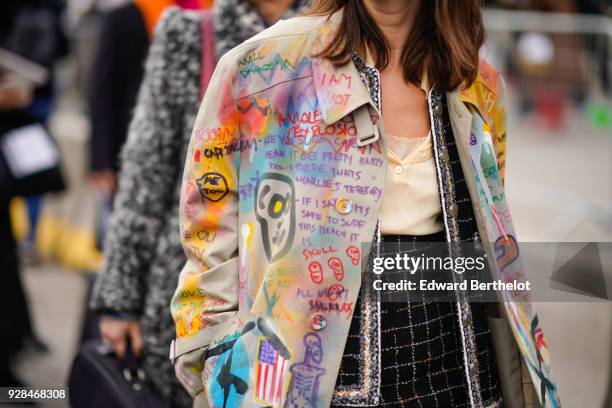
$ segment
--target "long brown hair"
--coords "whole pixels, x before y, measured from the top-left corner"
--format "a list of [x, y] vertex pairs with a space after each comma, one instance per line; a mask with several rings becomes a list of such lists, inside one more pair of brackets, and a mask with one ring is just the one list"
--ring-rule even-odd
[[[461, 85], [470, 86], [477, 77], [479, 60], [479, 50], [484, 41], [485, 33], [481, 11], [481, 0], [420, 0], [421, 4], [406, 42], [406, 46], [401, 55], [405, 80], [418, 85], [425, 68], [429, 83], [448, 92]], [[330, 15], [342, 9], [344, 10], [338, 30], [329, 44], [318, 56], [328, 59], [334, 64], [340, 66], [349, 62], [354, 52], [364, 53], [366, 47], [374, 52], [375, 64], [380, 71], [389, 65], [389, 45], [385, 37], [369, 14], [362, 0], [315, 0], [309, 14], [314, 15]]]

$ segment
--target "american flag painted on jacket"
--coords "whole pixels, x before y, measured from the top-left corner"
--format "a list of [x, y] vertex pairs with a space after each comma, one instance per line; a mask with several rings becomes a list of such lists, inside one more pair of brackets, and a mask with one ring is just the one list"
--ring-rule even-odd
[[273, 346], [268, 339], [261, 337], [259, 343], [256, 372], [256, 379], [255, 398], [260, 401], [271, 404], [276, 404], [280, 402], [282, 391], [284, 372], [287, 361], [279, 353]]

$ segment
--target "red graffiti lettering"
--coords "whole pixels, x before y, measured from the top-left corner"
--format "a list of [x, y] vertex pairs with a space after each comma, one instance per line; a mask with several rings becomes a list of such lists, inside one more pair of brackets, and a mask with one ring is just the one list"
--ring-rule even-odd
[[[319, 256], [323, 254], [334, 253], [338, 251], [336, 248], [329, 246], [327, 247], [308, 249], [308, 248], [303, 250], [303, 255], [305, 260], [310, 259], [308, 258]], [[320, 216], [316, 218], [319, 220], [321, 219], [320, 214], [316, 214]], [[303, 216], [307, 218], [304, 212], [303, 211]]]

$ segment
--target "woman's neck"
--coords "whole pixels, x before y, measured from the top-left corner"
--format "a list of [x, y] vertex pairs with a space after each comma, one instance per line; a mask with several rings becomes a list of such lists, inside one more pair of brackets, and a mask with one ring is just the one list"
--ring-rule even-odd
[[363, 0], [367, 11], [386, 39], [390, 48], [390, 53], [391, 63], [398, 62], [412, 26], [417, 14], [422, 0]]
[[273, 24], [280, 19], [289, 8], [294, 4], [295, 0], [257, 0], [252, 2], [261, 16], [265, 19], [268, 24]]

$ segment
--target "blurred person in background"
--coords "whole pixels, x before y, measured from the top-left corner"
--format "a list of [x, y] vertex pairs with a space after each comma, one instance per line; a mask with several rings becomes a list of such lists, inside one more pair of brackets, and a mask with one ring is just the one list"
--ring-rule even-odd
[[[23, 385], [13, 372], [13, 365], [16, 355], [23, 347], [27, 336], [31, 335], [32, 331], [30, 315], [19, 271], [19, 259], [17, 253], [17, 246], [13, 234], [10, 213], [10, 203], [11, 195], [5, 195], [4, 190], [0, 188], [0, 253], [1, 271], [0, 280], [0, 338], [2, 338], [2, 346], [0, 350], [0, 386], [18, 386]], [[30, 104], [33, 91], [32, 87], [14, 86], [4, 86], [3, 81], [6, 72], [0, 72], [0, 130], [4, 132], [12, 127], [10, 123], [11, 111], [23, 109]]]
[[[152, 385], [169, 406], [190, 406], [192, 401], [175, 377], [173, 368], [168, 358], [168, 346], [176, 334], [169, 307], [179, 273], [186, 260], [179, 238], [178, 207], [182, 170], [193, 125], [201, 99], [202, 52], [201, 15], [172, 8], [159, 21], [147, 59], [143, 81], [125, 145], [121, 150], [118, 187], [105, 243], [105, 260], [103, 269], [96, 282], [90, 304], [91, 308], [102, 315], [100, 327], [103, 338], [112, 344], [119, 356], [125, 355], [128, 337], [134, 353], [143, 357], [143, 366]], [[217, 58], [279, 19], [297, 14], [306, 6], [305, 2], [290, 0], [216, 0], [213, 13], [214, 53]], [[107, 86], [114, 87], [109, 76]], [[128, 59], [121, 64], [135, 64]]]
[[134, 0], [110, 10], [104, 15], [95, 62], [93, 66], [89, 96], [90, 116], [92, 128], [90, 150], [91, 173], [90, 178], [93, 186], [105, 195], [110, 196], [116, 188], [116, 175], [119, 165], [119, 152], [126, 139], [128, 127], [144, 71], [144, 64], [154, 27], [165, 8], [177, 2], [172, 0]]
[[[23, 57], [47, 68], [51, 74], [48, 81], [42, 85], [34, 88], [31, 100], [23, 109], [43, 124], [47, 122], [53, 107], [55, 97], [53, 68], [56, 61], [68, 53], [68, 42], [62, 26], [61, 16], [65, 8], [65, 2], [61, 0], [24, 0], [22, 1], [4, 1], [0, 6], [0, 46], [16, 53]], [[27, 197], [29, 225], [28, 235], [25, 241], [21, 243], [22, 256], [23, 260], [29, 263], [36, 263], [38, 259], [35, 244], [35, 235], [42, 202], [40, 196]]]
[[116, 187], [116, 180], [119, 167], [119, 152], [126, 139], [129, 125], [144, 72], [144, 64], [155, 25], [165, 9], [177, 3], [175, 0], [134, 0], [110, 9], [104, 14], [97, 52], [92, 69], [88, 94], [91, 129], [90, 148], [90, 182], [96, 193], [100, 207], [96, 228], [96, 244], [101, 250], [108, 223], [108, 215], [112, 208], [112, 202]]
[[93, 186], [105, 196], [111, 196], [116, 188], [116, 179], [119, 166], [119, 152], [126, 139], [129, 125], [144, 71], [144, 63], [154, 28], [163, 11], [169, 6], [177, 5], [185, 9], [193, 9], [208, 8], [213, 0], [134, 0], [110, 10], [104, 17], [99, 43], [92, 74], [89, 95], [90, 114], [92, 127], [90, 156], [91, 170], [90, 180]]
[[[67, 52], [67, 42], [60, 23], [60, 18], [64, 5], [62, 1], [48, 0], [26, 0], [18, 2], [10, 1], [0, 2], [0, 47], [43, 67], [50, 73], [46, 82], [38, 86], [8, 79], [13, 76], [9, 71], [0, 71], [0, 136], [10, 131], [32, 123], [45, 123], [51, 111], [54, 95], [52, 71], [54, 63]], [[2, 344], [0, 355], [0, 386], [17, 386], [22, 383], [14, 374], [12, 367], [16, 356], [27, 345], [31, 345], [35, 350], [42, 351], [46, 350], [46, 346], [35, 333], [33, 328], [26, 295], [20, 278], [20, 261], [17, 251], [17, 245], [13, 234], [10, 215], [10, 201], [17, 193], [3, 184], [0, 188], [0, 264], [1, 268], [0, 283], [0, 336]], [[34, 239], [40, 204], [40, 197], [28, 197], [29, 227], [29, 234], [23, 255], [28, 258], [33, 257]]]

